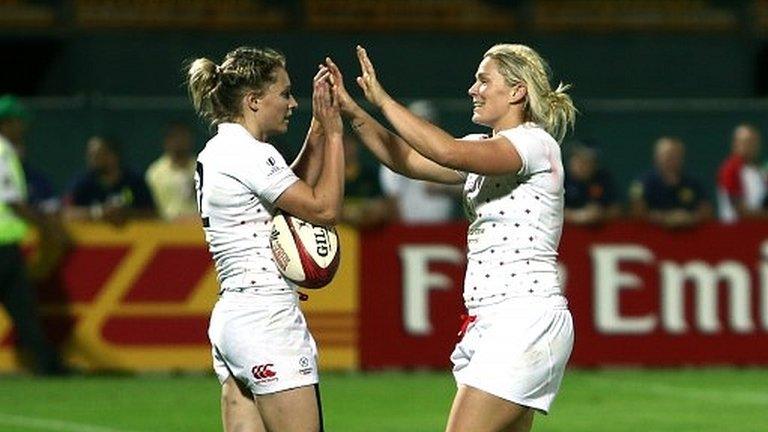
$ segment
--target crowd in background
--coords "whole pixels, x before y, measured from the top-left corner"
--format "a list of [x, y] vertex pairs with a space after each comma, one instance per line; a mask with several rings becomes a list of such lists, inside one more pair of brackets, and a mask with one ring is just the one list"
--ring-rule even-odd
[[717, 215], [714, 214], [710, 195], [702, 186], [701, 179], [687, 169], [685, 165], [685, 143], [678, 137], [660, 136], [653, 145], [653, 166], [647, 171], [637, 176], [627, 191], [628, 208], [624, 210], [609, 171], [599, 163], [599, 153], [596, 149], [577, 143], [566, 149], [567, 158], [565, 192], [565, 221], [581, 225], [597, 225], [624, 215], [631, 218], [642, 220], [670, 229], [682, 229], [715, 219], [723, 223], [733, 223], [743, 219], [766, 218], [768, 202], [766, 183], [768, 167], [760, 165], [761, 133], [754, 125], [744, 123], [736, 126], [732, 132], [731, 152], [718, 168], [715, 196]]
[[[600, 149], [578, 142], [567, 142], [563, 148], [565, 175], [565, 219], [567, 223], [594, 226], [620, 218], [644, 220], [670, 229], [690, 227], [706, 221], [718, 219], [726, 224], [743, 219], [768, 217], [767, 167], [760, 165], [761, 133], [755, 126], [744, 123], [734, 127], [730, 155], [722, 164], [717, 174], [717, 189], [713, 194], [703, 188], [700, 178], [685, 168], [685, 143], [678, 137], [660, 136], [653, 145], [653, 166], [646, 172], [638, 174], [625, 193], [616, 189], [610, 171], [600, 164]], [[61, 194], [57, 194], [44, 169], [28, 159], [24, 137], [29, 115], [27, 108], [14, 96], [6, 95], [0, 98], [0, 134], [12, 144], [22, 164], [27, 184], [29, 203], [44, 213], [60, 215], [62, 220], [95, 220], [120, 225], [133, 218], [160, 218], [167, 221], [196, 220], [198, 216], [194, 184], [196, 148], [193, 127], [182, 122], [171, 122], [167, 125], [162, 143], [162, 154], [143, 172], [132, 169], [124, 161], [122, 148], [117, 140], [109, 136], [93, 135], [86, 143], [85, 170], [74, 178]], [[405, 178], [380, 165], [364, 151], [351, 132], [344, 138], [346, 163], [346, 196], [342, 219], [344, 223], [362, 229], [370, 229], [394, 222], [412, 225], [447, 222], [461, 219], [461, 189]], [[413, 111], [434, 123], [441, 124], [437, 106], [426, 100], [417, 100], [409, 106]]]

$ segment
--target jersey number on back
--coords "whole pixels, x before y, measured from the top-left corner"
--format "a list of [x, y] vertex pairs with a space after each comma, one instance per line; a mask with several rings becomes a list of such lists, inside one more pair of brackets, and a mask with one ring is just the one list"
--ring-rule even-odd
[[209, 227], [210, 225], [209, 217], [205, 216], [202, 211], [203, 195], [203, 171], [203, 164], [197, 160], [196, 167], [196, 183], [198, 205], [198, 209], [201, 215], [202, 223], [203, 227]]

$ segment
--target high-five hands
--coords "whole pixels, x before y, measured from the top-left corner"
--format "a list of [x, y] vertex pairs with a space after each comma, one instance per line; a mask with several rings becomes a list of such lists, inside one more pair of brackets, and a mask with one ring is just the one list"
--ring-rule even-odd
[[330, 76], [330, 72], [327, 67], [320, 65], [319, 70], [313, 80], [313, 93], [312, 97], [313, 103], [313, 116], [327, 133], [343, 133], [343, 128], [342, 121], [340, 115], [339, 99], [337, 88], [331, 84]]
[[[391, 98], [378, 81], [375, 70], [372, 63], [369, 58], [365, 49], [358, 45], [356, 49], [357, 56], [361, 67], [361, 76], [357, 77], [356, 81], [363, 91], [367, 100], [375, 106], [380, 108], [385, 102]], [[325, 80], [331, 85], [331, 92], [341, 111], [347, 113], [352, 113], [358, 106], [345, 87], [343, 76], [337, 65], [327, 56], [325, 60], [325, 65], [320, 65], [320, 70], [315, 77], [315, 82]]]
[[358, 45], [356, 50], [361, 69], [361, 76], [357, 77], [356, 81], [362, 89], [367, 100], [378, 108], [382, 107], [386, 101], [391, 100], [391, 98], [383, 88], [377, 79], [375, 70], [372, 63], [369, 58], [365, 49]]
[[353, 111], [357, 106], [356, 102], [354, 100], [350, 95], [345, 87], [342, 73], [336, 64], [327, 56], [325, 60], [327, 69], [331, 72], [329, 77], [330, 82], [333, 86], [337, 95], [340, 108], [342, 112], [349, 113]]

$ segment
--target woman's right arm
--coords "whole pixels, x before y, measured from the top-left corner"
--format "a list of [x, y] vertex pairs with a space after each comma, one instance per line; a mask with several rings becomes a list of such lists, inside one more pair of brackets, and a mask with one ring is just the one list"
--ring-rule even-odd
[[441, 166], [418, 153], [399, 136], [386, 128], [358, 105], [345, 89], [342, 73], [330, 58], [326, 58], [326, 63], [329, 69], [334, 85], [337, 89], [340, 107], [343, 114], [349, 119], [352, 128], [366, 146], [381, 162], [394, 171], [407, 177], [449, 184], [455, 184], [464, 182], [463, 176], [453, 170]]
[[316, 184], [311, 186], [301, 180], [296, 182], [282, 193], [275, 203], [277, 207], [299, 218], [315, 224], [330, 226], [336, 224], [340, 216], [344, 190], [344, 156], [342, 139], [343, 129], [338, 102], [338, 98], [331, 94], [331, 89], [327, 80], [315, 81], [313, 95], [313, 116], [320, 122], [324, 135], [325, 141], [322, 167]]

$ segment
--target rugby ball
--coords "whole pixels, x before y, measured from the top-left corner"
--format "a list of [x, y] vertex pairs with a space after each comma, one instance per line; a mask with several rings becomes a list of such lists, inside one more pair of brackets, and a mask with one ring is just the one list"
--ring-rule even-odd
[[280, 272], [285, 278], [302, 287], [316, 289], [325, 286], [332, 280], [339, 265], [340, 253], [337, 233], [334, 227], [327, 227], [313, 224], [283, 212], [278, 212], [273, 218], [272, 230], [270, 237], [270, 244], [274, 260]]

